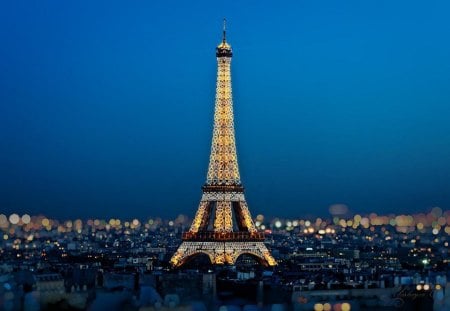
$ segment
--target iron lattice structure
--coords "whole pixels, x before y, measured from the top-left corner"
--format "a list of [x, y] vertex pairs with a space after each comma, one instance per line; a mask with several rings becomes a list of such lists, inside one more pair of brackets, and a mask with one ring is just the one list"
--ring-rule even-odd
[[253, 256], [262, 264], [268, 266], [275, 266], [276, 262], [264, 243], [264, 233], [258, 232], [249, 211], [244, 195], [244, 190], [241, 183], [236, 152], [234, 123], [230, 65], [231, 67], [232, 49], [226, 41], [224, 24], [223, 39], [216, 49], [216, 54], [218, 65], [213, 136], [206, 184], [202, 187], [203, 193], [198, 209], [189, 231], [182, 233], [182, 243], [171, 259], [171, 264], [175, 267], [181, 266], [194, 256], [202, 253], [207, 255], [213, 264], [234, 264], [237, 258], [243, 254], [249, 254]]

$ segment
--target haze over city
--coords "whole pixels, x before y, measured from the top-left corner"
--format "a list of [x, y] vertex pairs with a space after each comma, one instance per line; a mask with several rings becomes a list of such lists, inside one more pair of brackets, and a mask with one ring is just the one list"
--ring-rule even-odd
[[194, 215], [205, 179], [212, 134], [216, 70], [215, 47], [220, 41], [222, 17], [228, 18], [227, 39], [233, 47], [232, 75], [237, 149], [242, 180], [253, 215], [298, 217], [327, 215], [330, 204], [346, 204], [353, 213], [421, 213], [436, 206], [449, 210], [450, 158], [450, 91], [450, 43], [449, 2], [435, 1], [426, 5], [420, 1], [355, 1], [341, 2], [293, 1], [277, 5], [270, 1], [211, 3], [206, 1], [126, 4], [115, 1], [84, 4], [39, 1], [24, 3], [0, 3], [0, 207], [3, 214], [43, 214], [57, 218], [122, 217], [174, 217], [179, 214]]

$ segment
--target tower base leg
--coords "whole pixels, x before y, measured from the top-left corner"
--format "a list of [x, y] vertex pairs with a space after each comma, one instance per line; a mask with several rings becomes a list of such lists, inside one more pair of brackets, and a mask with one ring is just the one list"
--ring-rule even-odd
[[179, 267], [181, 266], [194, 257], [199, 254], [206, 254], [209, 258], [212, 264], [220, 265], [225, 264], [234, 265], [238, 257], [243, 254], [253, 255], [259, 262], [265, 266], [272, 266], [276, 265], [276, 261], [272, 256], [263, 242], [210, 242], [188, 241], [183, 241], [176, 252], [171, 259], [170, 263], [171, 263], [173, 267]]

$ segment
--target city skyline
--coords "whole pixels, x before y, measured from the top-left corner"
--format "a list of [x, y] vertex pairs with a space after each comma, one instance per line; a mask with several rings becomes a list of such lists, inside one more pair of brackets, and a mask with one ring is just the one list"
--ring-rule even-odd
[[353, 213], [395, 214], [426, 212], [436, 206], [448, 211], [450, 199], [447, 187], [450, 182], [448, 131], [450, 64], [448, 58], [450, 45], [442, 40], [450, 34], [443, 8], [449, 4], [423, 7], [413, 1], [407, 6], [385, 2], [347, 6], [334, 4], [324, 8], [311, 3], [302, 2], [282, 8], [264, 3], [239, 7], [234, 4], [218, 11], [215, 6], [205, 5], [208, 17], [198, 13], [196, 5], [172, 11], [165, 5], [122, 8], [117, 2], [106, 8], [97, 4], [83, 11], [81, 6], [65, 4], [38, 7], [2, 4], [0, 41], [7, 49], [0, 50], [0, 92], [2, 99], [0, 110], [1, 149], [0, 206], [4, 214], [39, 214], [59, 218], [135, 217], [158, 216], [172, 218], [179, 214], [194, 215], [201, 184], [205, 182], [214, 105], [215, 73], [214, 47], [220, 40], [221, 21], [224, 14], [229, 22], [228, 38], [234, 48], [233, 85], [236, 116], [236, 140], [242, 175], [253, 214], [284, 217], [325, 216], [332, 204], [346, 204]]

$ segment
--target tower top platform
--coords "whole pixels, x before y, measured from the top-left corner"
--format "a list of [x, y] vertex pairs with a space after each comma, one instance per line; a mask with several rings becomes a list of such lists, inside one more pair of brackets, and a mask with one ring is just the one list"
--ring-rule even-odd
[[216, 56], [219, 57], [232, 57], [232, 52], [231, 45], [226, 42], [226, 21], [224, 18], [223, 31], [223, 35], [222, 42], [217, 46], [216, 51]]

